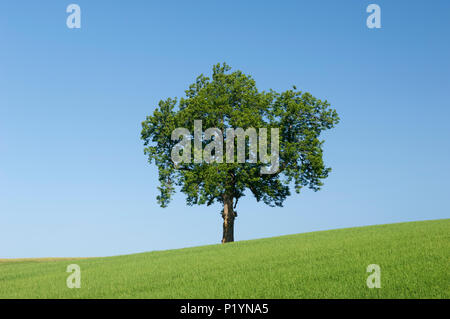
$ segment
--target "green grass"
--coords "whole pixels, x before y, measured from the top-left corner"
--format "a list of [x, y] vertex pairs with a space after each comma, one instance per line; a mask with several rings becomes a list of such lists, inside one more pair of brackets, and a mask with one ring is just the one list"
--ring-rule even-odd
[[[112, 257], [81, 259], [32, 259], [12, 261], [0, 260], [0, 298], [449, 298], [450, 219], [441, 220], [392, 224], [325, 231], [207, 246]], [[66, 266], [72, 262], [81, 266], [81, 289], [69, 289], [66, 285]], [[369, 289], [366, 285], [366, 267], [370, 264], [378, 264], [381, 268], [381, 289]]]

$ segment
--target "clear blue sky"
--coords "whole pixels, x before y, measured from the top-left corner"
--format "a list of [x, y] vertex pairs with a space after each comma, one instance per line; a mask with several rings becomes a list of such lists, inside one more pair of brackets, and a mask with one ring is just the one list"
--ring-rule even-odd
[[[293, 85], [331, 103], [341, 116], [341, 123], [325, 136], [325, 161], [333, 170], [322, 190], [316, 193], [305, 189], [302, 194], [289, 197], [284, 208], [269, 208], [248, 196], [239, 202], [235, 238], [240, 240], [345, 227], [450, 217], [450, 146], [450, 40], [450, 1], [157, 1], [8, 1], [0, 3], [0, 257], [81, 256], [103, 256], [216, 243], [220, 242], [222, 226], [219, 206], [186, 207], [183, 194], [178, 193], [169, 207], [163, 210], [156, 203], [157, 169], [147, 164], [140, 138], [141, 121], [152, 112], [160, 99], [181, 95], [200, 73], [209, 74], [212, 64], [224, 61], [254, 77], [260, 89], [286, 90]], [[79, 4], [82, 11], [82, 27], [78, 30], [66, 28], [66, 7], [71, 3]], [[381, 6], [382, 29], [368, 29], [366, 8], [372, 2]]]

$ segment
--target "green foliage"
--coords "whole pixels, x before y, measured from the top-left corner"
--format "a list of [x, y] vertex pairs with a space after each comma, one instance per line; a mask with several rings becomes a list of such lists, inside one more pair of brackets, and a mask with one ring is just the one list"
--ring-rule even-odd
[[[74, 260], [36, 260], [5, 262], [0, 260], [0, 298], [226, 298], [450, 298], [449, 273], [450, 219], [442, 220], [361, 227], [309, 233], [216, 245], [102, 258], [93, 258]], [[81, 267], [81, 289], [68, 289], [66, 285], [66, 266], [73, 263]], [[366, 285], [367, 274], [366, 269], [369, 264], [378, 264], [381, 268], [381, 289], [369, 289]]]
[[[168, 204], [177, 186], [187, 195], [187, 205], [215, 203], [215, 201], [222, 202], [225, 194], [237, 201], [244, 196], [245, 190], [249, 189], [257, 200], [272, 206], [282, 206], [283, 202], [290, 194], [289, 186], [293, 184], [297, 193], [306, 186], [316, 191], [322, 186], [331, 169], [324, 165], [321, 132], [334, 126], [339, 120], [336, 111], [329, 108], [329, 103], [316, 98], [306, 92], [297, 91], [295, 87], [282, 93], [258, 91], [254, 80], [240, 71], [230, 72], [231, 68], [226, 63], [214, 65], [211, 79], [201, 74], [186, 92], [186, 96], [178, 100], [169, 98], [159, 102], [159, 106], [142, 124], [141, 137], [144, 141], [145, 151], [150, 163], [154, 162], [159, 169], [160, 193], [157, 198], [159, 204], [164, 207]], [[280, 170], [274, 175], [260, 175], [260, 169], [264, 164], [258, 159], [257, 163], [204, 163], [183, 163], [176, 167], [171, 158], [171, 151], [177, 141], [171, 141], [171, 132], [178, 127], [187, 128], [192, 134], [195, 120], [203, 120], [203, 128], [217, 127], [225, 138], [226, 128], [268, 128], [280, 128]], [[204, 147], [209, 141], [203, 141]]]

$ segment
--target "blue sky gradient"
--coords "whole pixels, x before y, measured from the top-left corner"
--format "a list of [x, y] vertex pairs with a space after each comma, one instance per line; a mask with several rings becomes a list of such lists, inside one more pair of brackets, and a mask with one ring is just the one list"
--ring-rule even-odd
[[[162, 209], [156, 203], [157, 167], [148, 165], [140, 138], [141, 123], [154, 109], [160, 99], [179, 97], [199, 73], [210, 74], [212, 64], [225, 61], [233, 67], [252, 75], [261, 90], [285, 90], [293, 85], [331, 103], [341, 116], [341, 124], [325, 134], [325, 162], [334, 169], [320, 192], [304, 191], [287, 199], [283, 208], [271, 208], [255, 201], [250, 194], [239, 202], [235, 238], [241, 240], [336, 228], [417, 220], [449, 218], [450, 162], [450, 101], [450, 1], [158, 1], [9, 1], [0, 4], [0, 257], [87, 256], [104, 256], [218, 243], [221, 237], [222, 222], [219, 205], [188, 207], [183, 194], [178, 193], [168, 208]], [[79, 30], [66, 28], [66, 8], [71, 2], [81, 6], [82, 26]], [[366, 8], [371, 2], [381, 6], [382, 29], [368, 29]]]

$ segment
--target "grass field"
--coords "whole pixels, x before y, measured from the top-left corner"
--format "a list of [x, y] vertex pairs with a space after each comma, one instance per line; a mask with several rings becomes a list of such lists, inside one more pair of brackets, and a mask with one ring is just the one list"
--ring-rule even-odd
[[[393, 224], [325, 231], [199, 247], [102, 258], [74, 259], [46, 259], [0, 260], [0, 298], [450, 298], [450, 275], [449, 268], [450, 246], [450, 219]], [[66, 285], [66, 266], [72, 262], [81, 266], [81, 288], [68, 289]], [[366, 267], [370, 264], [378, 264], [381, 268], [381, 289], [369, 289], [366, 285], [367, 274]]]

